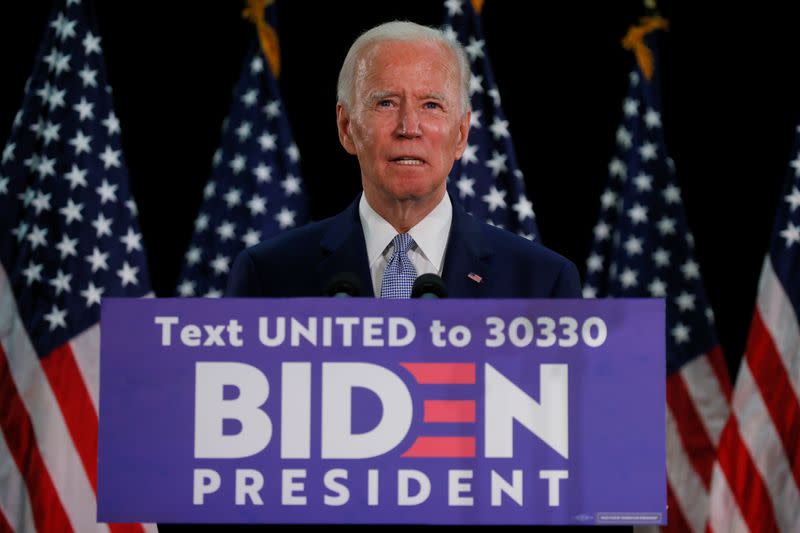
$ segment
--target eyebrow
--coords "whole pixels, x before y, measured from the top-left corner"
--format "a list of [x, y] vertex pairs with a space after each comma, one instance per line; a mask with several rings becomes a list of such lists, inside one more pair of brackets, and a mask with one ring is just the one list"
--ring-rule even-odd
[[[378, 92], [371, 93], [368, 98], [370, 102], [374, 102], [390, 97], [396, 96], [399, 94], [397, 92], [389, 91], [376, 91]], [[438, 93], [431, 93], [422, 96], [421, 100], [434, 100], [442, 102], [446, 102], [447, 100], [446, 96], [442, 94]]]

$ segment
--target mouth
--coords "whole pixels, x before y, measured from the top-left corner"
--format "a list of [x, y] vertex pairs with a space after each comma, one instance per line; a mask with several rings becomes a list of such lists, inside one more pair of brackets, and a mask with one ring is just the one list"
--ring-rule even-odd
[[425, 164], [424, 160], [410, 156], [402, 156], [400, 157], [394, 158], [390, 160], [393, 163], [406, 166], [420, 166]]

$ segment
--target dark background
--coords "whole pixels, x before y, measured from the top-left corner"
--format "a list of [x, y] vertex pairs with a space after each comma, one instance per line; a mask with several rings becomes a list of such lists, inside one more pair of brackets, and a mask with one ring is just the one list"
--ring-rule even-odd
[[[738, 368], [754, 304], [757, 281], [792, 150], [795, 128], [800, 118], [800, 81], [797, 76], [797, 23], [800, 7], [766, 2], [720, 3], [663, 1], [658, 7], [672, 26], [661, 42], [664, 105], [662, 119], [697, 247], [697, 257], [717, 322], [717, 330], [732, 370]], [[224, 119], [254, 27], [240, 17], [244, 3], [234, 0], [201, 2], [96, 2], [96, 13], [134, 194], [137, 202], [153, 287], [157, 295], [172, 295]], [[485, 39], [510, 129], [545, 244], [576, 262], [583, 272], [612, 153], [633, 55], [619, 45], [625, 32], [645, 11], [640, 1], [526, 2], [487, 0], [483, 14]], [[311, 215], [315, 220], [334, 214], [348, 204], [360, 189], [358, 166], [339, 146], [335, 126], [335, 82], [344, 54], [357, 35], [373, 25], [398, 18], [439, 26], [444, 10], [439, 0], [383, 2], [284, 0], [279, 3], [283, 98], [299, 148]], [[0, 92], [0, 142], [5, 143], [47, 21], [50, 2], [0, 2]]]

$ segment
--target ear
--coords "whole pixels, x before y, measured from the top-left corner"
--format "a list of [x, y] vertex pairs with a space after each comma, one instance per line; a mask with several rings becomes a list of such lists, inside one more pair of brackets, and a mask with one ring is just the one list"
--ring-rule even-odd
[[456, 146], [455, 156], [455, 160], [460, 159], [466, 147], [468, 138], [471, 116], [471, 111], [467, 111], [464, 116], [460, 121], [458, 126], [459, 134]]
[[344, 148], [349, 154], [354, 155], [356, 154], [355, 145], [350, 132], [351, 120], [349, 112], [347, 111], [342, 103], [337, 103], [336, 109], [338, 134], [340, 142]]

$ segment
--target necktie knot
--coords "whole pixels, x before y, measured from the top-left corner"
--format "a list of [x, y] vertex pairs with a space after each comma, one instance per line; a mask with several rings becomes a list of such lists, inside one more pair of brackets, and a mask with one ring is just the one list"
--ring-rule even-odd
[[381, 286], [381, 298], [409, 298], [413, 287], [413, 283], [417, 276], [416, 269], [407, 254], [414, 242], [412, 237], [407, 233], [403, 233], [395, 236], [392, 241], [393, 247], [393, 254], [386, 266]]

